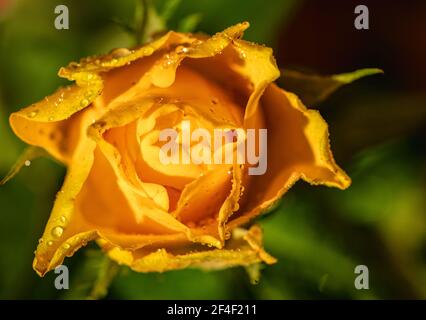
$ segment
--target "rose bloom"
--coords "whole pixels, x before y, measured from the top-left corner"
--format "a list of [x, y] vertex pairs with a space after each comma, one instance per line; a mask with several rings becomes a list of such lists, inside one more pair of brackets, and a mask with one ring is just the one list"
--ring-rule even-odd
[[[320, 184], [345, 189], [350, 183], [348, 176], [335, 164], [330, 150], [327, 125], [317, 111], [307, 109], [295, 95], [279, 88], [274, 82], [280, 75], [270, 48], [240, 40], [249, 23], [240, 23], [211, 37], [171, 32], [144, 46], [134, 49], [115, 49], [107, 55], [86, 58], [60, 69], [59, 76], [75, 81], [73, 85], [57, 90], [54, 94], [11, 115], [10, 122], [15, 134], [28, 144], [41, 147], [67, 166], [67, 175], [54, 204], [50, 218], [36, 250], [33, 266], [39, 275], [43, 275], [90, 241], [94, 239], [110, 258], [139, 272], [163, 271], [188, 267], [214, 269], [264, 262], [270, 264], [276, 260], [263, 250], [261, 229], [256, 225], [243, 229], [252, 219], [268, 209], [298, 180], [302, 179], [314, 185]], [[159, 159], [159, 132], [166, 128], [178, 129], [183, 120], [190, 121], [192, 128], [218, 128], [267, 129], [267, 169], [264, 175], [248, 175], [248, 164], [163, 164]]]

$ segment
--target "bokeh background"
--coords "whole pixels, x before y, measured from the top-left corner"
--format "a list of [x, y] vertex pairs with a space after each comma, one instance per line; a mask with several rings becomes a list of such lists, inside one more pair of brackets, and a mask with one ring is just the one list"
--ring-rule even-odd
[[[194, 270], [175, 271], [162, 274], [137, 274], [125, 268], [118, 269], [105, 298], [134, 299], [221, 299], [236, 298], [265, 299], [380, 299], [389, 298], [426, 299], [426, 1], [398, 1], [262, 0], [190, 0], [176, 1], [176, 10], [172, 10], [171, 0], [156, 0], [154, 4], [169, 28], [184, 30], [194, 29], [212, 34], [232, 24], [246, 20], [252, 23], [244, 38], [273, 47], [280, 68], [325, 74], [341, 73], [367, 67], [381, 67], [386, 74], [367, 77], [340, 89], [328, 99], [314, 107], [319, 109], [330, 125], [332, 147], [337, 161], [353, 179], [353, 185], [345, 191], [309, 186], [301, 181], [284, 196], [279, 206], [259, 220], [265, 231], [265, 248], [280, 261], [261, 270], [260, 282], [252, 285], [245, 269], [239, 268], [216, 272], [205, 272]], [[112, 48], [132, 45], [132, 37], [119, 25], [133, 20], [136, 1], [92, 0], [0, 0], [0, 175], [4, 176], [26, 146], [11, 133], [7, 119], [9, 114], [49, 94], [66, 82], [55, 75], [58, 69], [69, 62], [88, 55], [107, 52]], [[63, 180], [65, 169], [51, 159], [42, 158], [34, 161], [6, 185], [0, 187], [0, 299], [54, 299], [85, 298], [95, 291], [105, 291], [103, 284], [109, 276], [108, 263], [93, 244], [65, 262], [70, 267], [71, 290], [57, 291], [53, 284], [55, 275], [53, 271], [41, 280], [31, 268], [33, 253], [51, 209], [55, 195]], [[370, 29], [361, 31], [354, 29], [354, 7], [359, 4], [367, 5], [370, 11]], [[54, 7], [60, 4], [68, 5], [70, 13], [70, 30], [54, 29]], [[369, 266], [370, 290], [355, 290], [354, 285], [354, 267], [361, 264]]]

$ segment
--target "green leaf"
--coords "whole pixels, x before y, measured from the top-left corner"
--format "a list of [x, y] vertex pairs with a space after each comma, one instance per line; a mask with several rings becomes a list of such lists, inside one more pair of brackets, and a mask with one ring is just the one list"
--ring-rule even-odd
[[279, 82], [282, 87], [287, 90], [295, 93], [300, 97], [302, 101], [308, 105], [316, 105], [323, 101], [342, 86], [353, 82], [361, 78], [371, 75], [382, 73], [384, 72], [380, 69], [374, 68], [367, 68], [347, 73], [332, 75], [324, 75], [308, 74], [297, 71], [285, 69], [281, 71], [281, 77]]
[[176, 11], [182, 0], [168, 0], [164, 5], [164, 6], [160, 14], [161, 18], [166, 22], [170, 20], [174, 15]]
[[193, 269], [177, 270], [160, 273], [138, 273], [124, 267], [112, 285], [112, 292], [121, 299], [174, 299], [219, 299], [244, 298], [244, 292], [237, 289], [242, 282], [248, 283], [246, 276], [238, 277], [238, 273], [236, 269], [230, 269], [218, 271], [205, 271]]
[[100, 299], [106, 296], [110, 285], [118, 273], [120, 269], [119, 265], [107, 257], [105, 256], [102, 262], [101, 267], [99, 270], [98, 276], [94, 284], [88, 299]]
[[135, 27], [130, 24], [125, 22], [118, 18], [112, 18], [112, 22], [120, 27], [124, 31], [132, 35], [136, 32]]
[[5, 184], [15, 176], [20, 171], [23, 166], [28, 166], [31, 164], [31, 160], [42, 156], [46, 156], [47, 154], [45, 150], [38, 147], [30, 146], [31, 147], [27, 147], [7, 174], [4, 178], [0, 180], [0, 185], [4, 185]]
[[93, 245], [92, 248], [89, 248], [84, 251], [82, 256], [83, 260], [78, 266], [73, 266], [74, 272], [70, 273], [74, 276], [71, 281], [70, 290], [67, 290], [62, 297], [64, 299], [87, 299], [91, 300], [104, 298], [108, 293], [109, 288], [112, 282], [120, 270], [120, 266], [116, 263], [108, 258], [104, 253]]
[[183, 32], [191, 32], [195, 31], [201, 21], [202, 17], [202, 14], [198, 13], [194, 13], [187, 16], [181, 20], [178, 27], [178, 31]]

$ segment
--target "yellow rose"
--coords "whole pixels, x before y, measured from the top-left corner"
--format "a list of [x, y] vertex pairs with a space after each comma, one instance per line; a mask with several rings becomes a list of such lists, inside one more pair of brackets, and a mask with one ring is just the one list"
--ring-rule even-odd
[[[300, 178], [312, 184], [322, 184], [343, 189], [349, 186], [351, 180], [334, 162], [329, 146], [327, 125], [317, 111], [306, 109], [296, 96], [277, 87], [273, 82], [280, 75], [270, 48], [240, 40], [249, 23], [241, 23], [211, 37], [170, 32], [153, 42], [137, 49], [116, 49], [107, 55], [87, 58], [60, 69], [59, 75], [77, 83], [61, 88], [52, 95], [11, 115], [10, 122], [15, 133], [27, 143], [44, 148], [54, 157], [66, 165], [68, 171], [63, 185], [57, 196], [50, 218], [36, 251], [33, 266], [39, 276], [61, 264], [65, 256], [70, 256], [89, 241], [96, 240], [109, 257], [140, 272], [159, 271], [189, 267], [214, 269], [260, 262], [272, 263], [276, 261], [262, 249], [262, 231], [256, 225], [247, 230], [241, 228], [272, 205]], [[245, 164], [164, 164], [159, 161], [158, 133], [165, 128], [178, 126], [182, 120], [190, 121], [191, 125], [212, 130], [219, 127], [267, 129], [267, 169], [264, 175], [249, 175]]]

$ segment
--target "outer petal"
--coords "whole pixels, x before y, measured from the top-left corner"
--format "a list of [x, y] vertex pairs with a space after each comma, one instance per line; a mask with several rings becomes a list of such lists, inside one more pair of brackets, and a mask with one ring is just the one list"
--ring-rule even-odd
[[26, 142], [33, 145], [42, 147], [59, 160], [69, 164], [79, 138], [79, 128], [81, 124], [81, 116], [74, 115], [79, 111], [85, 108], [101, 93], [102, 87], [102, 82], [99, 76], [91, 75], [91, 80], [82, 87], [74, 85], [59, 89], [55, 93], [32, 105], [10, 115], [10, 124], [16, 135]]
[[300, 178], [314, 185], [320, 184], [345, 189], [350, 185], [350, 179], [341, 168], [336, 165], [330, 149], [328, 129], [326, 123], [317, 111], [307, 109], [294, 94], [286, 92], [272, 83], [267, 89], [261, 100], [261, 105], [265, 118], [265, 124], [268, 131], [268, 167], [265, 175], [251, 177], [250, 186], [247, 203], [229, 225], [236, 226], [246, 222], [267, 209], [277, 200]]
[[[52, 211], [44, 232], [36, 251], [33, 267], [39, 275], [43, 275], [60, 263], [67, 254], [75, 251], [79, 248], [87, 243], [87, 241], [93, 239], [94, 234], [83, 228], [85, 226], [75, 217], [74, 202], [82, 187], [91, 169], [94, 157], [93, 152], [96, 146], [95, 142], [85, 137], [85, 126], [81, 126], [82, 139], [80, 139], [70, 162], [64, 184], [58, 194]], [[83, 122], [89, 123], [90, 119], [88, 112]], [[70, 238], [74, 239], [69, 243], [64, 241]]]
[[235, 230], [233, 238], [228, 241], [227, 246], [223, 249], [212, 249], [206, 250], [202, 247], [194, 248], [196, 247], [188, 248], [188, 252], [177, 251], [170, 249], [160, 249], [149, 252], [143, 251], [135, 252], [123, 250], [117, 247], [110, 247], [103, 245], [110, 258], [121, 264], [127, 265], [132, 269], [138, 272], [161, 272], [178, 269], [189, 268], [198, 268], [206, 270], [214, 270], [238, 266], [247, 266], [254, 263], [265, 262], [269, 264], [275, 263], [277, 261], [264, 251], [262, 245], [262, 234], [259, 227], [254, 226], [248, 231], [241, 229]]

